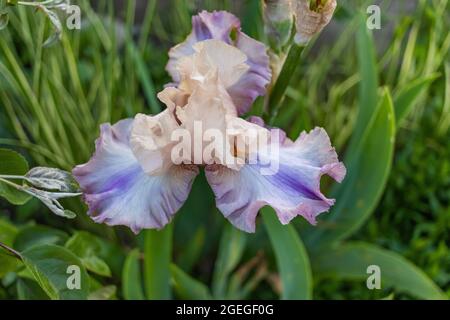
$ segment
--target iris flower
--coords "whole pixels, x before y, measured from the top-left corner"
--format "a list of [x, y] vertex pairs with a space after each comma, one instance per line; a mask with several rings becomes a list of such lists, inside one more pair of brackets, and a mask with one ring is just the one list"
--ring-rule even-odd
[[[253, 117], [247, 120], [238, 117], [248, 111], [257, 96], [265, 95], [271, 76], [266, 46], [241, 32], [239, 20], [233, 15], [223, 11], [211, 13], [204, 11], [193, 17], [193, 30], [186, 40], [170, 50], [167, 69], [174, 80], [157, 96], [166, 106], [165, 110], [156, 115], [139, 114], [133, 119], [122, 120], [113, 125], [102, 124], [95, 153], [87, 163], [74, 168], [73, 173], [83, 192], [83, 197], [89, 208], [88, 213], [95, 222], [128, 226], [136, 233], [143, 229], [160, 229], [169, 223], [188, 197], [192, 184], [200, 169], [204, 169], [208, 181], [216, 197], [216, 205], [226, 218], [236, 227], [247, 232], [255, 232], [255, 222], [259, 209], [266, 205], [274, 208], [281, 223], [286, 224], [299, 214], [314, 224], [318, 214], [328, 210], [334, 203], [334, 199], [328, 199], [320, 192], [320, 178], [325, 173], [340, 182], [345, 176], [345, 167], [339, 160], [325, 131], [319, 127], [308, 133], [303, 132], [296, 141], [290, 140], [281, 130], [266, 127], [261, 118]], [[195, 131], [199, 125], [203, 130], [225, 137], [225, 141], [209, 139], [207, 144]], [[250, 148], [256, 141], [256, 136], [269, 137], [259, 148]], [[277, 168], [268, 175], [263, 169], [271, 162], [277, 163]], [[187, 133], [188, 139], [174, 139], [179, 132]], [[212, 144], [214, 152], [207, 152]], [[196, 151], [200, 145], [200, 158]]]

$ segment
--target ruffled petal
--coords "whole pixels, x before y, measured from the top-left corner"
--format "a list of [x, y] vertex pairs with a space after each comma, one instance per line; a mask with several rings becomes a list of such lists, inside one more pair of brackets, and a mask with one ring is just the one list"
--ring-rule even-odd
[[243, 73], [241, 77], [227, 88], [239, 113], [242, 114], [248, 111], [251, 105], [257, 97], [266, 94], [266, 87], [270, 82], [271, 76], [271, 72], [266, 45], [251, 38], [242, 32], [241, 33], [240, 22], [234, 15], [224, 11], [219, 11], [209, 12], [203, 11], [192, 18], [193, 30], [184, 42], [172, 48], [169, 52], [169, 61], [166, 68], [175, 83], [179, 83], [183, 80], [178, 66], [182, 58], [195, 54], [195, 44], [202, 41], [210, 39], [218, 40], [235, 47], [242, 51], [246, 57], [247, 72]]
[[165, 226], [186, 200], [194, 178], [198, 173], [198, 168], [190, 166], [171, 166], [160, 175], [149, 175], [145, 173], [131, 150], [129, 142], [133, 120], [121, 120], [113, 126], [106, 124], [102, 125], [100, 137], [96, 142], [96, 152], [90, 161], [73, 169], [73, 175], [80, 185], [84, 195], [84, 199], [89, 207], [88, 213], [96, 223], [105, 223], [111, 226], [120, 225], [129, 226], [136, 234], [142, 229], [154, 228], [159, 229]]
[[[293, 143], [287, 143], [280, 146], [279, 153], [275, 152], [264, 155], [260, 155], [254, 164], [247, 164], [239, 171], [231, 170], [222, 166], [215, 165], [206, 167], [206, 176], [216, 196], [216, 204], [223, 214], [236, 227], [247, 232], [255, 232], [255, 220], [259, 210], [263, 206], [268, 205], [274, 208], [281, 223], [287, 224], [296, 216], [301, 215], [311, 223], [315, 224], [316, 216], [328, 210], [334, 203], [334, 199], [328, 199], [320, 192], [320, 179], [323, 174], [327, 174], [339, 182], [344, 178], [346, 171], [343, 163], [339, 162], [335, 151], [325, 131], [319, 127], [308, 134], [304, 133]], [[267, 167], [273, 165], [277, 168], [271, 174], [267, 174]]]

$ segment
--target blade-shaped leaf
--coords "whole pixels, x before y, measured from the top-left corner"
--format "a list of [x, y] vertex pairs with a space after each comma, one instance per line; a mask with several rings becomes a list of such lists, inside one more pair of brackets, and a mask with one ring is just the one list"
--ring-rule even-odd
[[427, 275], [412, 263], [398, 254], [388, 250], [383, 249], [373, 245], [362, 243], [348, 243], [329, 249], [325, 250], [313, 256], [313, 271], [326, 275], [342, 278], [366, 281], [369, 275], [367, 271], [368, 266], [375, 265], [380, 268], [381, 284], [382, 287], [391, 287], [400, 292], [404, 292], [420, 299], [448, 299], [445, 295]]
[[264, 224], [269, 235], [270, 240], [276, 256], [278, 269], [282, 283], [282, 299], [312, 299], [312, 288], [313, 284], [310, 264], [308, 254], [298, 234], [292, 225], [287, 225], [283, 226], [278, 220], [273, 209], [266, 207], [261, 210], [264, 221]]
[[182, 270], [175, 265], [171, 264], [171, 271], [172, 277], [174, 284], [174, 289], [178, 297], [182, 299], [197, 300], [206, 300], [211, 299], [211, 295], [206, 285], [195, 279], [191, 277]]
[[145, 300], [142, 285], [142, 273], [140, 265], [139, 257], [140, 253], [138, 249], [135, 249], [130, 252], [127, 257], [124, 266], [122, 273], [122, 291], [123, 295], [126, 300]]
[[227, 288], [228, 278], [230, 274], [240, 261], [245, 247], [246, 237], [245, 233], [235, 228], [230, 224], [226, 224], [223, 231], [218, 254], [214, 269], [212, 288], [214, 297], [218, 299], [222, 299], [225, 297]]
[[394, 100], [395, 115], [397, 124], [398, 124], [406, 117], [413, 107], [416, 100], [428, 87], [439, 75], [435, 74], [428, 76], [417, 79], [409, 84], [402, 87], [400, 91], [395, 95]]
[[[78, 257], [63, 247], [52, 245], [43, 245], [39, 246], [35, 246], [22, 252], [21, 255], [24, 263], [40, 286], [52, 300], [67, 300], [78, 299], [83, 300], [87, 298], [89, 291], [89, 281], [87, 273]], [[80, 288], [69, 288], [68, 284], [71, 279], [68, 277], [80, 277], [75, 281], [79, 281]], [[73, 267], [80, 272], [75, 271], [72, 275], [70, 271]]]
[[144, 252], [145, 256], [144, 261], [144, 265], [145, 287], [147, 298], [151, 300], [156, 299], [171, 299], [170, 280], [170, 266], [172, 251], [173, 224], [169, 224], [162, 230], [146, 230], [144, 233], [145, 242], [144, 247]]
[[389, 91], [385, 88], [383, 96], [371, 122], [368, 126], [355, 149], [351, 162], [346, 163], [347, 175], [342, 184], [336, 185], [332, 193], [336, 196], [336, 203], [330, 212], [326, 214], [317, 227], [310, 227], [305, 234], [305, 240], [311, 248], [329, 245], [330, 242], [342, 239], [349, 236], [360, 227], [373, 211], [382, 195], [391, 167], [394, 148], [395, 132], [395, 117], [392, 102]]
[[358, 114], [356, 123], [350, 142], [346, 155], [346, 162], [351, 161], [357, 144], [362, 138], [367, 127], [376, 111], [378, 102], [378, 96], [377, 91], [379, 86], [377, 65], [375, 48], [371, 31], [366, 27], [366, 19], [364, 15], [360, 15], [358, 28], [356, 36], [356, 43], [358, 64], [360, 79], [358, 98], [359, 102]]

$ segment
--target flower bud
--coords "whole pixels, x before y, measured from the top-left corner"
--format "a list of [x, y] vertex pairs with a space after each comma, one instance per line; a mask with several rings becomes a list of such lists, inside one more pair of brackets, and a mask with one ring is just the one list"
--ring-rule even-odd
[[265, 32], [268, 37], [269, 43], [271, 47], [277, 51], [279, 51], [283, 46], [287, 44], [290, 38], [293, 24], [293, 13], [291, 5], [291, 0], [263, 0], [263, 4], [265, 27]]
[[336, 7], [336, 0], [292, 0], [291, 4], [293, 8], [296, 21], [296, 31], [295, 42], [300, 45], [305, 45], [312, 37], [321, 32], [324, 27], [330, 22]]

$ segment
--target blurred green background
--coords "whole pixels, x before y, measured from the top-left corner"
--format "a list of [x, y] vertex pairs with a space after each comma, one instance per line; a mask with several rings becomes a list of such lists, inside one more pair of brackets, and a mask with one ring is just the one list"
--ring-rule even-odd
[[[309, 228], [301, 218], [295, 219], [294, 228], [277, 230], [296, 248], [270, 248], [276, 230], [268, 230], [259, 222], [255, 235], [246, 235], [232, 229], [214, 206], [213, 196], [203, 177], [196, 181], [189, 200], [176, 217], [173, 227], [173, 251], [161, 242], [160, 234], [143, 232], [136, 238], [126, 227], [111, 228], [93, 223], [85, 214], [86, 209], [78, 199], [67, 200], [65, 205], [79, 215], [75, 220], [69, 221], [54, 216], [35, 199], [17, 208], [0, 199], [0, 240], [20, 250], [38, 243], [56, 244], [70, 249], [73, 242], [90, 250], [72, 249], [82, 260], [89, 272], [91, 281], [90, 298], [203, 298], [300, 298], [331, 299], [432, 298], [450, 296], [450, 137], [448, 129], [450, 125], [450, 4], [447, 0], [380, 1], [382, 29], [367, 33], [364, 21], [369, 1], [340, 1], [334, 19], [316, 41], [307, 47], [291, 81], [275, 123], [295, 139], [301, 131], [320, 126], [326, 129], [339, 155], [350, 162], [351, 155], [347, 151], [353, 133], [358, 130], [358, 108], [365, 107], [364, 102], [378, 104], [369, 97], [386, 97], [385, 89], [393, 95], [395, 113], [395, 144], [391, 166], [386, 164], [386, 179], [381, 179], [378, 186], [360, 186], [364, 191], [348, 188], [347, 193], [375, 192], [371, 203], [345, 237], [355, 242], [343, 249], [326, 241], [326, 220], [316, 228]], [[171, 80], [165, 70], [168, 49], [183, 40], [191, 31], [191, 16], [201, 10], [226, 9], [241, 18], [243, 31], [256, 39], [265, 40], [260, 0], [151, 1], [100, 1], [78, 1], [82, 9], [82, 30], [64, 30], [61, 41], [48, 48], [41, 46], [51, 31], [51, 26], [44, 15], [24, 7], [11, 8], [9, 26], [0, 32], [0, 145], [18, 151], [26, 157], [31, 166], [54, 166], [70, 171], [74, 165], [86, 162], [92, 154], [100, 124], [134, 116], [137, 112], [156, 113], [162, 108], [155, 95]], [[0, 254], [0, 298], [6, 299], [46, 297], [28, 273]], [[367, 290], [365, 268], [356, 270], [359, 258], [387, 259], [400, 269], [382, 267], [388, 278], [380, 290]], [[151, 280], [158, 276], [170, 278], [173, 295], [151, 295], [156, 290]], [[295, 250], [309, 257], [307, 269], [296, 269], [297, 265], [283, 267], [282, 259], [295, 259]], [[286, 275], [290, 272], [301, 274], [305, 288], [292, 288], [293, 295], [286, 291]], [[146, 260], [149, 255], [166, 255], [166, 249], [173, 258], [170, 270]], [[387, 251], [378, 252], [369, 245], [388, 249], [415, 264], [417, 268], [391, 257]], [[377, 167], [383, 156], [373, 152], [365, 160], [368, 168]], [[315, 244], [322, 238], [331, 248], [317, 249]], [[325, 195], [331, 188], [331, 182], [324, 179]], [[255, 103], [254, 112], [263, 104], [261, 99]], [[376, 90], [363, 91], [371, 86]]]

